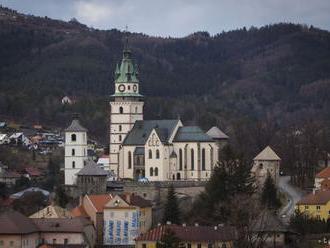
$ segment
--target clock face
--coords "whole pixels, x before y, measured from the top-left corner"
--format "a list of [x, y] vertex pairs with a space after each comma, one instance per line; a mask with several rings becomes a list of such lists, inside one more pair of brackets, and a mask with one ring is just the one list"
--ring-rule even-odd
[[125, 90], [125, 85], [121, 84], [118, 86], [118, 90], [121, 92], [124, 92]]
[[136, 92], [137, 92], [137, 85], [134, 84], [133, 87], [133, 91]]

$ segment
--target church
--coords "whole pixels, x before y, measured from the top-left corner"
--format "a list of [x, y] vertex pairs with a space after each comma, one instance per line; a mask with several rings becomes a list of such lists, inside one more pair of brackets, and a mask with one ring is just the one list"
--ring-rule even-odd
[[140, 82], [138, 78], [139, 74], [137, 66], [132, 59], [130, 50], [126, 47], [123, 52], [123, 57], [120, 65], [117, 64], [115, 72], [115, 91], [110, 100], [109, 163], [105, 168], [116, 174], [119, 179], [141, 179], [149, 181], [190, 180], [209, 180], [213, 169], [219, 159], [219, 150], [223, 144], [228, 140], [228, 136], [216, 127], [211, 128], [207, 133], [197, 126], [184, 126], [180, 119], [166, 120], [144, 120], [143, 115], [144, 97], [140, 93]]
[[[111, 175], [117, 179], [129, 179], [147, 181], [163, 181], [182, 180], [197, 181], [208, 180], [219, 159], [219, 152], [221, 148], [228, 140], [228, 136], [216, 127], [212, 127], [207, 133], [197, 126], [184, 126], [180, 119], [158, 120], [144, 120], [143, 115], [144, 97], [140, 93], [140, 86], [137, 65], [133, 63], [130, 50], [125, 47], [121, 64], [116, 66], [115, 75], [115, 91], [110, 100], [109, 151], [109, 157], [102, 157], [103, 165], [98, 166], [88, 158], [87, 149], [87, 129], [82, 126], [77, 118], [65, 129], [65, 185], [75, 185], [80, 182], [86, 184], [86, 188], [90, 188], [86, 182], [99, 185], [98, 188], [103, 188], [105, 177]], [[88, 165], [88, 170], [84, 168]]]

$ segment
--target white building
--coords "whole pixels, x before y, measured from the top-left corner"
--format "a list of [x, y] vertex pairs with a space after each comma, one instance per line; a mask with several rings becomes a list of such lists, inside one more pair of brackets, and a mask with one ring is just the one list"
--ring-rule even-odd
[[251, 170], [252, 175], [256, 178], [256, 182], [259, 188], [262, 188], [267, 177], [269, 175], [271, 176], [275, 184], [275, 186], [278, 182], [280, 166], [280, 162], [281, 160], [279, 156], [274, 152], [270, 146], [268, 146], [256, 156], [253, 161], [253, 166]]
[[65, 167], [64, 171], [65, 177], [65, 185], [76, 185], [77, 173], [85, 166], [85, 162], [88, 158], [87, 151], [87, 129], [80, 124], [78, 119], [74, 119], [68, 128], [65, 129]]
[[[110, 170], [116, 171], [119, 178], [129, 178], [134, 179], [145, 177], [150, 181], [183, 180], [205, 180], [209, 178], [214, 167], [218, 161], [219, 147], [219, 142], [215, 139], [205, 133], [197, 126], [184, 126], [180, 120], [151, 120], [143, 121], [143, 97], [139, 92], [139, 84], [137, 66], [132, 62], [130, 50], [125, 49], [123, 53], [123, 58], [120, 66], [117, 65], [115, 73], [115, 92], [110, 102], [110, 137], [109, 158]], [[222, 137], [229, 139], [224, 133]]]

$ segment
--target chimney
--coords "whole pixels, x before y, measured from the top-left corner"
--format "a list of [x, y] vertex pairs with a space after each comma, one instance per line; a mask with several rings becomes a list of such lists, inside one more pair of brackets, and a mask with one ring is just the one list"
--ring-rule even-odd
[[195, 227], [198, 227], [200, 225], [197, 223], [195, 223]]
[[171, 225], [171, 221], [167, 221], [166, 224], [167, 225]]

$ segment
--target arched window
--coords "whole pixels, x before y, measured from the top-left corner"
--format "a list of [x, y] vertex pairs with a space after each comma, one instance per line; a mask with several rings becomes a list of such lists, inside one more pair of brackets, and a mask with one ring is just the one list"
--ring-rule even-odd
[[76, 134], [71, 134], [71, 141], [76, 141]]
[[202, 170], [205, 171], [206, 170], [205, 166], [206, 168], [205, 163], [205, 148], [203, 148], [202, 151]]
[[159, 159], [160, 157], [160, 153], [158, 149], [156, 151], [156, 159]]
[[158, 167], [156, 167], [155, 170], [155, 176], [158, 176]]
[[152, 159], [152, 151], [153, 150], [149, 149], [149, 159]]
[[119, 131], [122, 131], [122, 125], [119, 125]]
[[151, 166], [150, 171], [150, 176], [153, 176], [153, 168]]
[[183, 166], [183, 158], [182, 149], [179, 149], [179, 170], [182, 170]]
[[122, 141], [122, 137], [123, 136], [119, 135], [119, 141]]
[[119, 113], [122, 114], [123, 114], [123, 107], [119, 107]]
[[72, 161], [72, 167], [74, 170], [75, 166], [75, 161]]
[[128, 169], [131, 169], [132, 165], [132, 158], [131, 151], [129, 151], [128, 154]]
[[75, 149], [72, 149], [72, 156], [75, 156]]
[[194, 170], [194, 151], [195, 150], [191, 149], [191, 170]]

